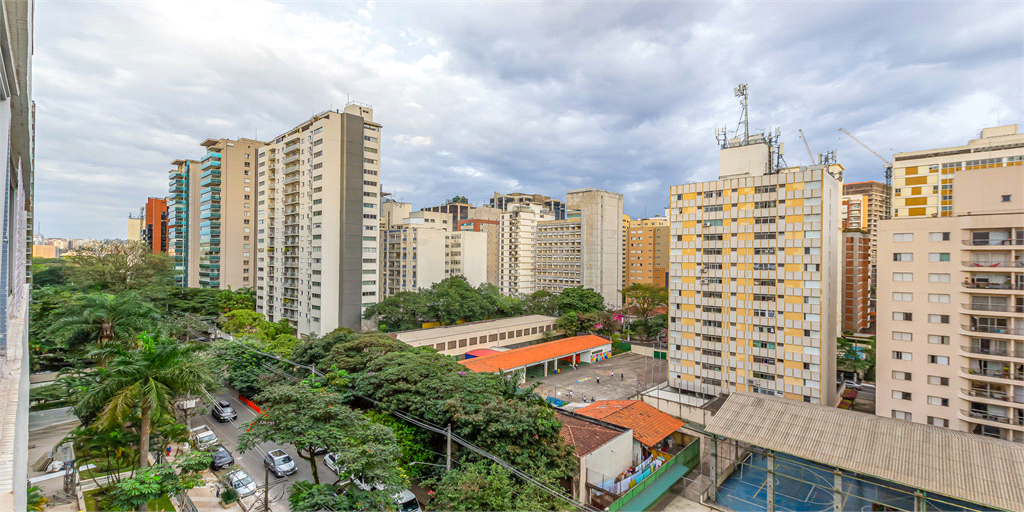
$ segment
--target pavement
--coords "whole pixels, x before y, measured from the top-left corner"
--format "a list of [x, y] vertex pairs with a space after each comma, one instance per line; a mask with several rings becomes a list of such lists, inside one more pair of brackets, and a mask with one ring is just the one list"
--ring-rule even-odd
[[[613, 356], [606, 360], [594, 363], [581, 363], [575, 371], [570, 367], [563, 367], [559, 374], [549, 373], [548, 377], [537, 377], [527, 380], [527, 385], [538, 382], [542, 384], [534, 391], [543, 396], [574, 402], [582, 402], [585, 395], [589, 403], [594, 400], [619, 400], [628, 399], [642, 391], [667, 380], [667, 361], [648, 357], [632, 353], [624, 353]], [[574, 394], [570, 401], [569, 390]], [[602, 380], [597, 383], [597, 376]]]
[[[29, 429], [30, 431], [55, 425], [72, 423], [76, 425], [80, 422], [72, 411], [72, 407], [66, 407], [39, 411], [30, 411], [29, 416]], [[68, 429], [69, 431], [73, 426]]]
[[875, 414], [876, 404], [876, 389], [874, 385], [865, 383], [857, 391], [857, 396], [853, 405], [852, 410], [871, 414]]

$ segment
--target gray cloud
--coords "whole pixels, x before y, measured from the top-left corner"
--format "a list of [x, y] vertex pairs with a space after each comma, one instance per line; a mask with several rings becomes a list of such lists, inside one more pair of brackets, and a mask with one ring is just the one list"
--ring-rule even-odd
[[382, 180], [385, 190], [421, 208], [459, 194], [484, 203], [494, 190], [535, 192], [564, 197], [565, 189], [593, 185], [623, 193], [630, 215], [661, 213], [671, 184], [716, 178], [718, 159], [714, 128], [735, 129], [740, 107], [731, 93], [737, 82], [750, 84], [752, 128], [781, 127], [790, 165], [809, 163], [796, 130], [803, 128], [815, 152], [837, 148], [849, 180], [882, 179], [881, 162], [837, 131], [845, 127], [882, 154], [964, 143], [986, 126], [1024, 122], [1024, 45], [1020, 6], [1013, 3], [597, 2], [417, 3], [337, 4], [316, 2], [276, 4], [257, 0], [246, 2], [41, 2], [37, 4], [34, 93], [37, 104], [37, 218], [47, 236], [124, 237], [126, 216], [152, 196], [165, 196], [171, 160], [201, 156], [199, 142], [209, 137], [272, 137], [323, 109], [341, 107], [349, 98], [374, 105], [376, 120], [384, 124]]

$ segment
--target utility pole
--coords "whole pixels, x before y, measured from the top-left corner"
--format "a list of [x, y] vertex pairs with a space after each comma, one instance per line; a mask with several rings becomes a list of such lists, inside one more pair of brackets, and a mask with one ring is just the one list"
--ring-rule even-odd
[[265, 475], [264, 498], [264, 511], [269, 511], [269, 467], [265, 465]]
[[447, 446], [446, 470], [451, 471], [451, 427], [450, 423], [446, 426]]

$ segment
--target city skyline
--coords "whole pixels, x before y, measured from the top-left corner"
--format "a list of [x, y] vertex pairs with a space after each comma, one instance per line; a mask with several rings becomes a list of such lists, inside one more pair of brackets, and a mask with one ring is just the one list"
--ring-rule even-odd
[[[844, 127], [881, 154], [952, 145], [974, 137], [984, 127], [1022, 122], [1021, 20], [1012, 4], [993, 4], [982, 12], [967, 5], [946, 5], [938, 12], [926, 4], [773, 4], [767, 11], [758, 4], [611, 4], [596, 10], [584, 5], [465, 4], [456, 10], [440, 5], [223, 3], [207, 4], [39, 3], [35, 53], [38, 138], [37, 220], [49, 236], [121, 237], [125, 219], [147, 196], [164, 196], [170, 160], [202, 157], [195, 145], [208, 138], [267, 137], [325, 109], [341, 109], [349, 99], [368, 103], [383, 112], [380, 122], [392, 128], [385, 141], [383, 190], [420, 208], [459, 194], [480, 205], [495, 191], [553, 194], [586, 185], [623, 193], [626, 214], [651, 216], [667, 205], [669, 185], [714, 179], [718, 165], [714, 128], [735, 129], [741, 109], [731, 90], [739, 83], [749, 83], [751, 128], [781, 127], [788, 165], [805, 165], [810, 161], [797, 130], [804, 130], [814, 154], [836, 148], [848, 181], [882, 180], [882, 162], [837, 131]], [[955, 39], [941, 28], [956, 26]], [[453, 179], [433, 180], [439, 172]]]

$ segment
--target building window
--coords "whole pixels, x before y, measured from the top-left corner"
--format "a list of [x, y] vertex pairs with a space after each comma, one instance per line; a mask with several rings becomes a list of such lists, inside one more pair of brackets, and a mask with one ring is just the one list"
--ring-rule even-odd
[[892, 295], [892, 299], [895, 301], [913, 301], [913, 293], [893, 292]]
[[892, 331], [892, 339], [899, 341], [912, 341], [912, 333], [906, 332]]
[[945, 283], [949, 283], [951, 279], [950, 274], [942, 273], [929, 273], [929, 282]]
[[930, 364], [945, 365], [949, 365], [949, 358], [945, 356], [941, 356], [929, 355], [928, 357], [928, 361]]
[[323, 176], [324, 175], [315, 175], [317, 176], [313, 176], [313, 181], [318, 181], [322, 180]]
[[950, 336], [934, 335], [929, 335], [928, 339], [929, 343], [934, 344], [949, 345], [950, 341]]
[[908, 262], [913, 261], [913, 253], [893, 253], [893, 261]]
[[322, 163], [317, 163], [312, 166], [313, 171], [314, 170], [320, 169], [324, 166], [323, 165]]
[[928, 319], [929, 323], [948, 324], [950, 323], [949, 315], [943, 315], [929, 314]]
[[912, 321], [912, 313], [906, 312], [892, 312], [893, 320], [904, 321]]
[[322, 138], [315, 141], [314, 141], [312, 145], [315, 146], [321, 145], [323, 143], [323, 139]]
[[950, 295], [946, 294], [929, 294], [928, 297], [930, 303], [950, 303]]
[[1002, 198], [1002, 202], [1011, 202], [1012, 198], [1012, 196], [1010, 195], [1002, 195], [1001, 198]]
[[323, 151], [321, 150], [312, 154], [312, 158], [316, 158], [322, 156]]
[[913, 233], [893, 233], [893, 242], [913, 242]]
[[908, 421], [912, 421], [912, 414], [908, 412], [892, 410], [892, 418]]
[[931, 385], [945, 386], [949, 386], [949, 379], [946, 377], [928, 376], [928, 383]]
[[929, 253], [929, 262], [946, 262], [950, 261], [950, 253]]
[[929, 241], [950, 241], [950, 232], [933, 232], [929, 234]]
[[910, 401], [912, 400], [912, 394], [909, 392], [905, 392], [896, 390], [892, 390], [892, 399], [898, 399]]
[[905, 272], [893, 272], [893, 281], [898, 282], [902, 281], [905, 282], [913, 282], [913, 273]]
[[947, 419], [928, 416], [928, 422], [930, 425], [943, 427], [948, 428], [949, 426], [949, 420]]
[[912, 354], [908, 352], [898, 351], [892, 351], [892, 358], [900, 360], [911, 361], [912, 359]]
[[322, 204], [322, 199], [314, 199], [312, 204], [315, 205]]
[[892, 378], [895, 380], [912, 381], [912, 374], [909, 372], [895, 371], [895, 369], [892, 373]]
[[944, 407], [949, 407], [949, 399], [947, 398], [931, 396], [928, 396], [927, 400], [929, 405], [934, 405]]

